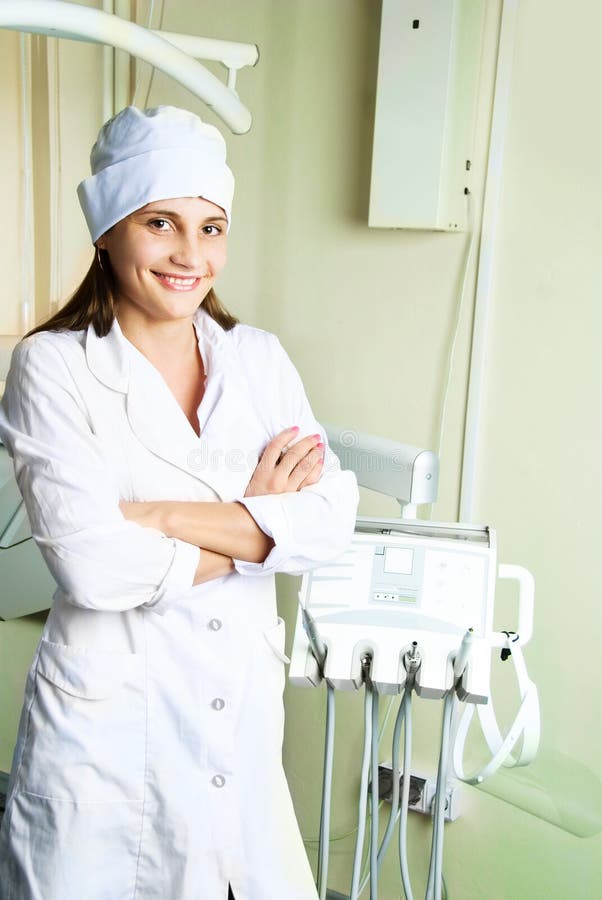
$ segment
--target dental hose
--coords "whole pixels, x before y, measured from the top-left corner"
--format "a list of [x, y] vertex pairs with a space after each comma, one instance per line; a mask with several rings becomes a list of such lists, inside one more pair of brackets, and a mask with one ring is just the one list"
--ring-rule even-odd
[[350, 896], [350, 900], [358, 900], [359, 895], [360, 877], [365, 832], [367, 809], [368, 785], [371, 760], [372, 728], [372, 715], [373, 693], [365, 680], [364, 721], [364, 738], [358, 808], [358, 822]]
[[400, 790], [399, 747], [400, 743], [401, 731], [404, 722], [405, 710], [405, 705], [404, 703], [407, 686], [400, 702], [394, 728], [392, 747], [392, 789], [391, 808], [388, 822], [378, 855], [378, 866], [380, 870], [392, 836], [398, 815], [398, 809]]
[[413, 895], [411, 887], [407, 854], [407, 832], [411, 763], [412, 731], [411, 700], [412, 686], [406, 687], [401, 705], [404, 710], [404, 736], [403, 777], [401, 797], [399, 812], [399, 852], [401, 879], [406, 900], [413, 900]]
[[379, 696], [377, 692], [373, 690], [372, 686], [367, 684], [365, 688], [373, 691], [372, 708], [371, 760], [371, 824], [370, 847], [370, 900], [377, 900], [378, 894], [378, 859], [379, 837], [379, 736], [378, 732]]
[[[399, 705], [394, 728], [392, 746], [392, 791], [390, 815], [377, 857], [377, 870], [380, 871], [393, 834], [396, 822], [401, 816], [399, 850], [402, 882], [406, 900], [413, 900], [407, 857], [407, 816], [409, 801], [410, 777], [403, 779], [402, 797], [400, 805], [400, 782], [399, 751], [402, 725], [404, 729], [404, 749], [403, 772], [409, 774], [411, 770], [412, 727], [411, 714], [411, 700], [416, 674], [421, 663], [421, 656], [415, 641], [404, 657], [404, 665], [408, 673], [402, 698]], [[362, 880], [359, 892], [361, 896], [368, 881], [368, 876]]]
[[[401, 877], [406, 900], [413, 900], [407, 856], [407, 819], [409, 800], [410, 777], [405, 778], [405, 773], [410, 773], [411, 767], [412, 728], [411, 711], [411, 696], [413, 688], [407, 682], [399, 707], [394, 729], [392, 748], [392, 790], [390, 815], [377, 857], [377, 870], [380, 871], [393, 834], [396, 822], [400, 819], [399, 846]], [[398, 761], [402, 725], [404, 729], [404, 745], [403, 766], [404, 778], [402, 779]], [[367, 876], [360, 888], [360, 896], [369, 880]], [[400, 780], [402, 782], [401, 799], [400, 803]]]
[[[394, 829], [395, 824], [397, 820], [396, 813], [397, 805], [399, 798], [399, 770], [397, 767], [397, 784], [393, 781], [391, 810], [386, 830], [377, 855], [377, 869], [379, 874], [382, 867], [382, 863]], [[393, 747], [398, 749], [393, 751], [393, 758], [392, 774], [394, 780], [395, 778], [395, 771], [394, 767], [399, 755], [399, 748], [401, 729], [403, 722], [403, 708], [400, 702], [395, 723], [393, 741]], [[365, 865], [359, 889], [359, 896], [361, 897], [370, 879], [370, 868], [372, 864], [370, 856], [367, 864], [368, 872]], [[379, 733], [379, 745], [382, 735], [382, 729]]]
[[[327, 693], [323, 779], [319, 839], [317, 877], [317, 886], [320, 900], [326, 900], [327, 889], [330, 840], [330, 821], [334, 749], [335, 723], [335, 696], [334, 689], [327, 681]], [[328, 648], [320, 636], [314, 619], [306, 608], [302, 607], [302, 622], [309, 641], [312, 653], [317, 663], [320, 674], [324, 679], [324, 670]]]
[[467, 666], [474, 642], [474, 631], [470, 627], [465, 633], [453, 661], [453, 683], [451, 689], [446, 692], [444, 703], [441, 742], [436, 791], [434, 801], [433, 834], [426, 896], [426, 900], [441, 900], [442, 882], [442, 868], [447, 781], [450, 756], [450, 736], [456, 690]]
[[320, 900], [326, 900], [328, 876], [330, 820], [334, 750], [335, 720], [335, 698], [334, 689], [331, 685], [327, 685], [327, 693], [324, 764], [320, 825], [317, 882], [318, 891]]
[[441, 900], [442, 868], [447, 779], [449, 763], [451, 723], [455, 691], [455, 687], [448, 691], [445, 697], [443, 715], [441, 743], [437, 779], [437, 786], [434, 800], [433, 833], [426, 896], [426, 900]]

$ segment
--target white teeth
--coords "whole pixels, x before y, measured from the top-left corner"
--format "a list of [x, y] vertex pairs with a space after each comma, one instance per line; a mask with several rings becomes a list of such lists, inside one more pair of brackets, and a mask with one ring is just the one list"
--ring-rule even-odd
[[164, 275], [160, 273], [157, 273], [161, 279], [172, 285], [177, 286], [189, 287], [195, 284], [198, 279], [196, 277], [192, 278], [181, 278], [173, 276]]

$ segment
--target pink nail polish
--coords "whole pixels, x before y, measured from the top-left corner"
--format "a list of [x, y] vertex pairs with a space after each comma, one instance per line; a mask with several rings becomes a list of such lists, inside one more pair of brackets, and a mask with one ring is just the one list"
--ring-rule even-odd
[[291, 431], [299, 431], [299, 426], [292, 426], [292, 427], [287, 430]]
[[324, 448], [324, 443], [320, 441], [320, 442], [316, 444], [316, 449], [320, 449]]

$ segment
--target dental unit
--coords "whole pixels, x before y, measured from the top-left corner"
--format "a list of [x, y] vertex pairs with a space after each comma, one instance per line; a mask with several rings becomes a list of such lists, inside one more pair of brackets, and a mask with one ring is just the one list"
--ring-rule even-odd
[[[357, 433], [351, 445], [336, 429], [329, 429], [329, 440], [344, 466], [355, 469], [360, 485], [396, 497], [402, 508], [401, 518], [358, 517], [352, 544], [339, 559], [304, 575], [299, 595], [299, 607], [289, 677], [296, 686], [327, 687], [326, 746], [318, 877], [320, 900], [327, 898], [330, 803], [332, 784], [335, 691], [365, 691], [365, 734], [361, 774], [357, 837], [350, 900], [357, 900], [369, 878], [371, 900], [378, 897], [378, 874], [399, 818], [399, 842], [401, 879], [407, 900], [413, 898], [407, 859], [407, 818], [411, 777], [411, 709], [414, 695], [425, 701], [442, 701], [442, 727], [436, 790], [432, 805], [433, 835], [426, 900], [442, 898], [442, 869], [445, 811], [452, 773], [457, 781], [478, 784], [495, 773], [500, 766], [526, 766], [535, 756], [539, 740], [539, 705], [536, 687], [527, 674], [522, 649], [532, 636], [534, 583], [530, 572], [518, 565], [498, 565], [495, 531], [488, 527], [405, 518], [418, 504], [435, 502], [438, 482], [438, 461], [434, 453]], [[378, 839], [380, 749], [378, 731], [379, 698], [400, 696], [391, 752], [392, 800], [389, 822], [381, 844]], [[514, 662], [521, 700], [519, 710], [506, 735], [502, 736], [493, 707], [491, 685], [492, 651]], [[517, 582], [519, 593], [517, 630], [494, 631], [494, 602], [498, 578]], [[475, 709], [492, 757], [478, 770], [468, 775], [464, 768], [464, 748]], [[369, 873], [362, 884], [360, 872], [370, 799]], [[399, 759], [402, 726], [404, 730], [403, 764]]]

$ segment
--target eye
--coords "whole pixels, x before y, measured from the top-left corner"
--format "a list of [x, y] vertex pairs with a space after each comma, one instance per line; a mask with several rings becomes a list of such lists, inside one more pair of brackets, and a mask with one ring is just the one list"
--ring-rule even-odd
[[213, 224], [207, 224], [202, 227], [202, 233], [209, 236], [216, 236], [222, 233], [222, 229], [220, 226]]
[[161, 218], [157, 218], [148, 220], [147, 225], [158, 231], [168, 231], [171, 226], [168, 220]]

